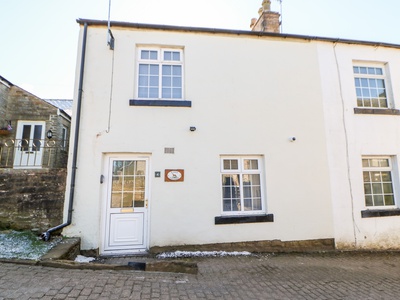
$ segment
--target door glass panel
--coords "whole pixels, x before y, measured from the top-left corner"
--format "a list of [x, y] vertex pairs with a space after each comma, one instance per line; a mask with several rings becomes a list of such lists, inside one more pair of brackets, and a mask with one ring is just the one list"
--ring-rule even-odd
[[32, 147], [32, 151], [40, 151], [41, 145], [42, 127], [42, 125], [35, 125], [34, 130], [33, 142]]
[[123, 206], [124, 208], [129, 207], [133, 207], [133, 193], [129, 192], [124, 192], [123, 199]]
[[121, 207], [122, 193], [112, 193], [111, 198], [111, 208], [119, 208]]
[[145, 195], [145, 183], [146, 161], [121, 161], [117, 160], [113, 162], [113, 171], [111, 191], [111, 208], [143, 207], [144, 207]]
[[30, 139], [31, 125], [24, 125], [23, 128], [21, 143], [21, 151], [29, 151], [29, 143]]

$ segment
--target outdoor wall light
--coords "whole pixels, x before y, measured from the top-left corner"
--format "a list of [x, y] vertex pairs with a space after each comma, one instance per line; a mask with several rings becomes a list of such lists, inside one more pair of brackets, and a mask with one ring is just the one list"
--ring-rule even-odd
[[48, 139], [51, 139], [53, 136], [53, 132], [50, 130], [48, 130], [46, 135]]
[[190, 128], [191, 133], [192, 132], [196, 131], [196, 127], [192, 126]]

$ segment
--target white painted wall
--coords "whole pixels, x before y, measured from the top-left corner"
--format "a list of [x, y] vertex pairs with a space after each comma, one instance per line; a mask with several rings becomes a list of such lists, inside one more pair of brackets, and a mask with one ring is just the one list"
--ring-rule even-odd
[[[362, 155], [390, 155], [398, 157], [400, 153], [400, 141], [399, 136], [400, 116], [355, 114], [356, 100], [353, 71], [353, 61], [379, 62], [387, 64], [390, 71], [390, 77], [389, 81], [395, 108], [399, 109], [400, 84], [400, 71], [398, 67], [400, 63], [400, 53], [398, 49], [385, 47], [375, 47], [371, 46], [338, 44], [320, 42], [318, 47], [326, 124], [327, 147], [329, 156], [329, 165], [331, 177], [331, 190], [333, 202], [335, 241], [338, 248], [400, 249], [400, 227], [399, 216], [366, 218], [361, 218], [361, 211], [366, 210], [364, 196], [361, 159]], [[394, 169], [397, 206], [400, 200], [398, 158]]]
[[[105, 198], [99, 179], [104, 170], [103, 161], [105, 153], [143, 153], [151, 155], [150, 176], [150, 246], [158, 246], [267, 240], [279, 239], [284, 241], [329, 238], [334, 237], [326, 137], [320, 73], [316, 42], [241, 35], [126, 29], [113, 27], [115, 51], [109, 50], [106, 44], [106, 27], [89, 26], [86, 56], [77, 175], [73, 221], [64, 231], [65, 236], [82, 236], [82, 249], [98, 249], [101, 238], [102, 204]], [[267, 213], [274, 214], [275, 222], [269, 223], [214, 225], [214, 218], [221, 215], [220, 156], [225, 155], [263, 155], [264, 163]], [[129, 100], [134, 98], [135, 85], [136, 49], [137, 45], [159, 45], [180, 46], [184, 48], [185, 98], [192, 101], [192, 108], [135, 107], [129, 105]], [[185, 181], [181, 183], [167, 183], [161, 178], [154, 178], [154, 172], [171, 168], [185, 169]], [[164, 147], [175, 147], [175, 155], [164, 154]], [[189, 126], [196, 126], [196, 132], [189, 132]], [[77, 83], [79, 78], [79, 54], [78, 52]], [[295, 142], [288, 141], [291, 136], [297, 137]]]

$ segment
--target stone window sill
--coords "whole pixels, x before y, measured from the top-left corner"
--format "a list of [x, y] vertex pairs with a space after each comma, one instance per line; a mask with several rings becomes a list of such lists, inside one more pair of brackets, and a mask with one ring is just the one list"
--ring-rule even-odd
[[273, 214], [265, 214], [263, 215], [256, 215], [236, 216], [221, 216], [215, 217], [215, 225], [238, 224], [247, 223], [255, 223], [270, 222], [274, 222], [274, 218]]
[[356, 107], [358, 108], [354, 108], [354, 113], [357, 114], [365, 114], [382, 115], [400, 115], [400, 110], [396, 109], [383, 109], [365, 108], [360, 108]]
[[132, 106], [144, 106], [163, 107], [191, 107], [192, 105], [191, 101], [185, 100], [144, 100], [130, 99], [129, 101], [129, 105]]
[[382, 217], [396, 216], [400, 216], [400, 209], [380, 209], [378, 210], [365, 210], [361, 211], [361, 217], [363, 218]]

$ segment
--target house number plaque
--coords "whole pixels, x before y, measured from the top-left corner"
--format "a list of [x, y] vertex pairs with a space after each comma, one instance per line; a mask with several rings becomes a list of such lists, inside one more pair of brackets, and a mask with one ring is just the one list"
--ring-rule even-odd
[[164, 178], [165, 182], [183, 182], [184, 180], [184, 170], [182, 169], [166, 169]]

